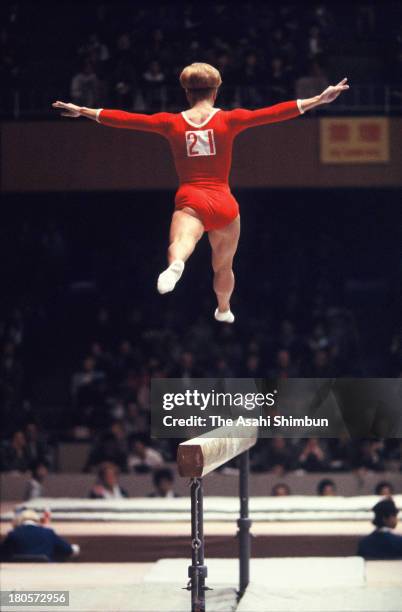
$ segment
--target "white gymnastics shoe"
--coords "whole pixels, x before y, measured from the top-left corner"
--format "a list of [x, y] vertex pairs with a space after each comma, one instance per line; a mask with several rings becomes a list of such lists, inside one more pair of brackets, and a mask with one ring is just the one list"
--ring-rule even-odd
[[174, 260], [167, 269], [160, 274], [158, 278], [157, 285], [158, 293], [163, 294], [170, 292], [174, 289], [176, 284], [180, 278], [183, 272], [184, 268], [184, 262], [181, 260]]
[[230, 309], [224, 312], [220, 312], [217, 307], [215, 311], [214, 316], [215, 319], [220, 322], [233, 323], [235, 319], [234, 315], [233, 314]]

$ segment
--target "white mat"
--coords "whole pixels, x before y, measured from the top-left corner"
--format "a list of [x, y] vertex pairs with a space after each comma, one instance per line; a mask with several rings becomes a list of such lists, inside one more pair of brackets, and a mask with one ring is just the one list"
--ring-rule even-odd
[[[343, 586], [363, 586], [365, 582], [365, 571], [364, 560], [359, 557], [331, 558], [310, 557], [303, 558], [257, 558], [251, 559], [250, 574], [253, 584], [275, 589], [280, 588], [286, 589], [297, 588], [327, 588]], [[207, 585], [237, 585], [239, 569], [238, 560], [230, 559], [211, 558], [206, 560], [208, 571]], [[163, 559], [156, 562], [144, 577], [146, 583], [171, 582], [172, 577], [187, 576], [187, 569], [190, 564], [189, 559]]]
[[[54, 520], [77, 521], [127, 521], [140, 522], [144, 521], [173, 522], [189, 520], [190, 512], [190, 499], [186, 497], [173, 499], [141, 498], [114, 500], [100, 500], [57, 498], [41, 498], [19, 505], [41, 511], [50, 507]], [[371, 508], [379, 501], [377, 496], [342, 497], [291, 496], [278, 498], [268, 497], [250, 497], [250, 516], [254, 522], [277, 521], [313, 521], [370, 520], [372, 516]], [[206, 521], [232, 521], [238, 519], [239, 499], [234, 497], [207, 496], [204, 503], [204, 517]], [[394, 499], [397, 506], [402, 506], [402, 495], [396, 495]], [[2, 520], [10, 520], [14, 514], [10, 512], [2, 514]]]
[[317, 588], [313, 590], [306, 590], [300, 589], [296, 591], [289, 590], [275, 591], [257, 584], [251, 583], [239, 604], [236, 612], [364, 612], [402, 612], [402, 588], [392, 587], [387, 588], [381, 587], [346, 587], [341, 589], [337, 588]]

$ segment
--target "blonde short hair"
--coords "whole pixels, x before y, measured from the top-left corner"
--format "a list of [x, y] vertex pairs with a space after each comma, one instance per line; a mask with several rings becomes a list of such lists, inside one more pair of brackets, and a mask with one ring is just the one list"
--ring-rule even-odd
[[15, 527], [19, 526], [23, 524], [27, 521], [31, 521], [36, 523], [40, 523], [40, 517], [38, 513], [34, 510], [30, 509], [25, 509], [20, 512], [16, 512], [14, 517], [13, 524]]
[[184, 68], [181, 73], [179, 78], [181, 86], [185, 89], [191, 90], [204, 89], [218, 89], [222, 82], [221, 76], [219, 71], [211, 65], [206, 63], [192, 63]]

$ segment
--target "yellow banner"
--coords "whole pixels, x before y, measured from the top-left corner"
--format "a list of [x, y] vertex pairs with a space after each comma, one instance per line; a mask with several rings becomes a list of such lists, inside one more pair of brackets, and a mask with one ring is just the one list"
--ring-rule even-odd
[[359, 118], [325, 118], [320, 120], [320, 159], [322, 163], [340, 164], [357, 163], [388, 163], [390, 158], [389, 147], [389, 123], [387, 118], [369, 117]]

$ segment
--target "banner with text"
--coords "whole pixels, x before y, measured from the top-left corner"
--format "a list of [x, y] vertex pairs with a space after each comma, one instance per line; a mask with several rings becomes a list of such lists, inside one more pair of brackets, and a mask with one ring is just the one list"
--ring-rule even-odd
[[361, 117], [359, 118], [324, 118], [320, 120], [320, 158], [322, 163], [340, 164], [365, 163], [385, 163], [390, 161], [389, 138], [389, 122], [387, 118], [371, 117]]

